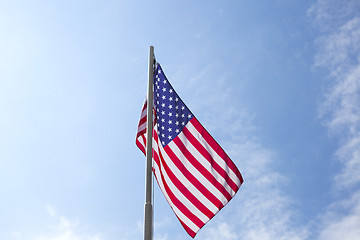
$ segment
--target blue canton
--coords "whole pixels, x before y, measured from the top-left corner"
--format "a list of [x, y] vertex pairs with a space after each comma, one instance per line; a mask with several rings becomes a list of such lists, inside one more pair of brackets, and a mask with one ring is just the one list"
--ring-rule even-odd
[[182, 130], [186, 124], [190, 121], [193, 116], [189, 109], [185, 105], [174, 90], [168, 81], [159, 64], [157, 63], [156, 65], [154, 82], [155, 80], [154, 91], [154, 99], [156, 114], [156, 123], [157, 125], [159, 138], [163, 146], [165, 146], [175, 138]]

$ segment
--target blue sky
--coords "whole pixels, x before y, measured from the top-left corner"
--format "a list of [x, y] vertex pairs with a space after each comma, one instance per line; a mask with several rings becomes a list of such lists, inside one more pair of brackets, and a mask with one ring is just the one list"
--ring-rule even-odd
[[[245, 181], [235, 198], [197, 234], [196, 239], [212, 240], [265, 239], [283, 239], [354, 240], [360, 235], [360, 5], [358, 1], [323, 0], [229, 1], [5, 1], [0, 2], [0, 231], [0, 239], [43, 240], [122, 240], [142, 238], [145, 177], [145, 159], [134, 143], [141, 108], [146, 94], [149, 45], [155, 45], [155, 54], [176, 91], [199, 120], [227, 152], [241, 171]], [[155, 188], [155, 240], [191, 239], [183, 229], [156, 185]]]

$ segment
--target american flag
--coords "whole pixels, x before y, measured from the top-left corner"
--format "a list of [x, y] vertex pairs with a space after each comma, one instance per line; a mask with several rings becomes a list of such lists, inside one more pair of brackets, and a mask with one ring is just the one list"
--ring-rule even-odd
[[[153, 125], [153, 165], [152, 169], [159, 186], [168, 202], [182, 225], [190, 236], [194, 237], [201, 228], [221, 209], [229, 202], [236, 193], [243, 182], [243, 178], [236, 166], [220, 146], [204, 128], [175, 92], [158, 63], [156, 63], [154, 77]], [[147, 104], [146, 100], [141, 115], [136, 139], [136, 143], [142, 152], [146, 155], [146, 132]]]

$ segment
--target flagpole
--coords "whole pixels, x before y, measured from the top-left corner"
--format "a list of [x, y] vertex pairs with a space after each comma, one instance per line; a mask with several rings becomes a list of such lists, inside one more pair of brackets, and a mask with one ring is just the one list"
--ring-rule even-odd
[[152, 145], [153, 115], [153, 85], [154, 63], [154, 47], [150, 45], [149, 62], [148, 82], [147, 103], [147, 123], [146, 158], [146, 190], [145, 205], [144, 228], [144, 240], [152, 240], [153, 230], [153, 217], [152, 194]]

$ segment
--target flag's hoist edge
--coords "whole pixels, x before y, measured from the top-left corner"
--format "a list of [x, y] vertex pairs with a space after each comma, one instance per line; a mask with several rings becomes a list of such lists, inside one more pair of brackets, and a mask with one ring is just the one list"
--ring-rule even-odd
[[[152, 143], [153, 167], [152, 169], [159, 186], [172, 209], [182, 225], [191, 237], [195, 237], [196, 233], [221, 209], [229, 202], [236, 193], [243, 182], [243, 178], [235, 165], [225, 152], [198, 121], [178, 96], [168, 81], [159, 64], [156, 64], [154, 79], [153, 136]], [[140, 119], [137, 132], [136, 143], [141, 151], [146, 155], [146, 133], [147, 111], [147, 101], [145, 100]], [[171, 129], [163, 129], [170, 126], [167, 122], [166, 125], [160, 123], [165, 121], [173, 121], [177, 124], [182, 122], [185, 125], [179, 127], [175, 135], [170, 136], [166, 141], [163, 132]], [[185, 113], [191, 113], [184, 117], [169, 101], [170, 98], [179, 102], [178, 106], [185, 107]], [[163, 118], [159, 115], [166, 115], [168, 118]], [[167, 109], [164, 113], [161, 109]], [[175, 120], [171, 117], [176, 116]], [[169, 98], [169, 92], [172, 94]]]

